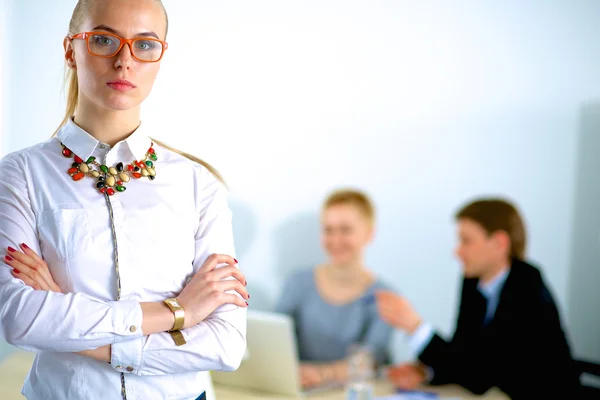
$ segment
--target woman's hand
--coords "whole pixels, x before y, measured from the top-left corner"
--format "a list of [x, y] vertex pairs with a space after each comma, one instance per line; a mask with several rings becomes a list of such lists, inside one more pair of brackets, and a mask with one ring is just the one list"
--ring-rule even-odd
[[50, 273], [48, 266], [45, 261], [32, 250], [24, 243], [20, 245], [21, 252], [11, 247], [7, 247], [7, 253], [5, 257], [5, 263], [13, 268], [12, 274], [15, 277], [22, 280], [26, 285], [38, 290], [58, 292], [62, 292], [60, 288], [54, 281]]
[[300, 375], [301, 385], [306, 388], [322, 384], [326, 382], [346, 382], [348, 373], [348, 365], [347, 361], [343, 360], [330, 363], [320, 364], [302, 363], [300, 366]]
[[299, 369], [301, 385], [305, 388], [309, 388], [320, 384], [324, 382], [324, 378], [320, 366], [308, 363], [302, 363]]
[[[236, 266], [237, 260], [227, 255], [212, 254], [176, 298], [185, 310], [185, 320], [184, 329], [197, 324], [202, 321], [216, 309], [225, 304], [233, 304], [243, 308], [249, 306], [247, 301], [250, 297], [245, 287], [247, 283], [243, 274]], [[221, 268], [217, 268], [217, 264], [229, 264]], [[229, 291], [234, 291], [238, 293], [225, 293]]]

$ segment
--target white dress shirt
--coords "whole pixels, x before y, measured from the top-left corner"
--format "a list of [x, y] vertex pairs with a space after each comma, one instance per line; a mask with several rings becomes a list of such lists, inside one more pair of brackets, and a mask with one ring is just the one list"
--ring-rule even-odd
[[[168, 332], [144, 336], [140, 302], [160, 301], [179, 294], [187, 282], [213, 252], [234, 256], [233, 236], [226, 189], [206, 168], [178, 154], [156, 145], [156, 179], [130, 179], [124, 191], [111, 196], [118, 252], [121, 293], [117, 302], [117, 276], [113, 255], [114, 248], [106, 199], [95, 187], [96, 180], [88, 176], [76, 182], [66, 173], [75, 160], [63, 156], [60, 141], [85, 161], [90, 155], [109, 167], [142, 159], [151, 143], [143, 123], [129, 138], [112, 147], [98, 141], [70, 120], [51, 140], [5, 156], [0, 162], [0, 247], [4, 250], [25, 243], [44, 258], [54, 279], [64, 293], [36, 291], [11, 275], [11, 268], [4, 264], [0, 268], [0, 332], [9, 344], [38, 353], [23, 388], [23, 394], [29, 399], [121, 399], [121, 376], [123, 372], [127, 399], [194, 399], [205, 390], [209, 400], [215, 399], [208, 370], [235, 370], [241, 361], [246, 345], [246, 310], [229, 304], [219, 308], [198, 325], [182, 331], [188, 344], [177, 347]], [[73, 353], [111, 344], [113, 349], [111, 365]]]

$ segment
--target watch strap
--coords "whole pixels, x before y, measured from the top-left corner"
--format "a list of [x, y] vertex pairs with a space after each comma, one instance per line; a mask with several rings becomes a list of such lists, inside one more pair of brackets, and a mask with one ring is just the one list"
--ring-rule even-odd
[[177, 346], [181, 346], [187, 343], [181, 331], [177, 330], [172, 330], [174, 331], [169, 331], [169, 333], [172, 337], [176, 345]]

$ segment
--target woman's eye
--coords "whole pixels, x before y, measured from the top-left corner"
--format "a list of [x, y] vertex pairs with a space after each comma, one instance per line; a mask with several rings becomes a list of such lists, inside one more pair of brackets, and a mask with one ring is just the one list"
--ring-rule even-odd
[[108, 46], [113, 44], [114, 43], [111, 37], [98, 35], [96, 36], [94, 36], [94, 41], [98, 44], [104, 46]]
[[136, 41], [136, 48], [140, 50], [151, 50], [155, 48], [156, 47], [156, 43], [152, 41]]

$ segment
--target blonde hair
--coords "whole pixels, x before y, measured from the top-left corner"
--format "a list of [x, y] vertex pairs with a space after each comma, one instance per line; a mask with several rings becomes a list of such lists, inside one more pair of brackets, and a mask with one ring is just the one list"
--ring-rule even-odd
[[[65, 79], [66, 101], [66, 109], [64, 118], [57, 129], [52, 136], [56, 135], [59, 130], [66, 125], [70, 118], [75, 114], [79, 98], [79, 88], [76, 70], [65, 64]], [[69, 24], [69, 28], [68, 32], [69, 36], [77, 34], [91, 5], [93, 0], [79, 0], [75, 7]], [[172, 147], [154, 138], [149, 138], [159, 146], [163, 147], [203, 166], [207, 169], [220, 181], [225, 185], [225, 181], [219, 172], [212, 166], [208, 163], [192, 155]], [[159, 3], [164, 13], [166, 21], [166, 27], [165, 38], [168, 31], [168, 18], [166, 10], [161, 0], [153, 0]]]
[[338, 189], [331, 193], [326, 199], [323, 205], [323, 211], [324, 211], [333, 206], [338, 205], [351, 205], [357, 208], [371, 223], [375, 223], [375, 209], [368, 195], [359, 190], [353, 189]]

